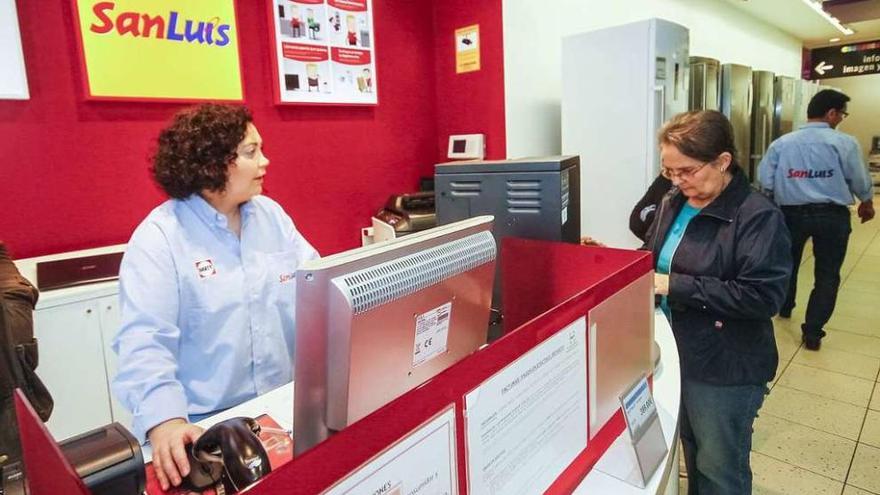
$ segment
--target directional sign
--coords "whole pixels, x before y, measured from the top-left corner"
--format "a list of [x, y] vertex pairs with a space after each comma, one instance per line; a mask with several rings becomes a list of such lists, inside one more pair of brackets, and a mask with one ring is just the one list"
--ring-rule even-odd
[[811, 50], [810, 57], [810, 80], [854, 76], [880, 73], [880, 40], [877, 41], [848, 45], [820, 48]]
[[825, 76], [825, 71], [828, 70], [834, 69], [834, 65], [827, 65], [823, 59], [814, 69], [817, 74]]

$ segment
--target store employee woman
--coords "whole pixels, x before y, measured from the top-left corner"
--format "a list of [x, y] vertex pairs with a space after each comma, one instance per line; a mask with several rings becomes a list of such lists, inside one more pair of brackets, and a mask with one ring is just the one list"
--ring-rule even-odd
[[731, 124], [723, 114], [711, 110], [678, 115], [663, 127], [659, 136], [663, 174], [676, 186], [662, 201], [647, 237], [647, 245], [653, 252], [656, 265], [655, 292], [663, 297], [663, 308], [670, 320], [681, 358], [682, 402], [680, 429], [688, 475], [689, 495], [741, 495], [751, 493], [752, 477], [749, 462], [753, 422], [764, 398], [767, 383], [775, 376], [778, 358], [771, 319], [783, 302], [791, 269], [790, 239], [781, 211], [765, 197], [753, 191], [737, 164]]
[[112, 385], [115, 396], [133, 413], [135, 436], [150, 439], [157, 476], [163, 489], [179, 483], [189, 470], [183, 445], [200, 436], [202, 430], [188, 422], [250, 399], [291, 381], [294, 332], [295, 273], [298, 265], [319, 255], [297, 230], [290, 218], [275, 201], [260, 195], [269, 162], [262, 149], [262, 141], [249, 112], [243, 107], [208, 104], [177, 113], [170, 125], [160, 133], [152, 170], [155, 181], [171, 198], [152, 211], [136, 229], [126, 249], [120, 271], [121, 327], [112, 345], [119, 356], [119, 369]]

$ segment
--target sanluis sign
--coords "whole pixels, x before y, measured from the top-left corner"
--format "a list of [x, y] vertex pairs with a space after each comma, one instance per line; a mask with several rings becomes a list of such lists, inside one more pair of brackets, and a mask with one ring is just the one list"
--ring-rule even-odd
[[84, 73], [86, 93], [89, 98], [102, 99], [198, 100], [202, 99], [242, 101], [242, 93], [235, 9], [234, 0], [73, 0], [81, 55], [85, 68]]
[[856, 44], [813, 49], [810, 53], [810, 76], [812, 80], [880, 73], [880, 40]]

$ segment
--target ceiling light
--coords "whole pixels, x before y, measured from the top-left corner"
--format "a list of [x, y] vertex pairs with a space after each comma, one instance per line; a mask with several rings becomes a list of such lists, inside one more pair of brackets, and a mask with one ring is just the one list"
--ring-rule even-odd
[[840, 38], [838, 37], [833, 38], [829, 39], [829, 42], [835, 43], [833, 42], [839, 42], [840, 40]]
[[822, 8], [821, 1], [813, 0], [801, 0], [807, 5], [822, 16], [824, 19], [845, 35], [851, 35], [855, 33], [855, 31], [848, 27], [842, 25], [838, 19], [831, 15]]

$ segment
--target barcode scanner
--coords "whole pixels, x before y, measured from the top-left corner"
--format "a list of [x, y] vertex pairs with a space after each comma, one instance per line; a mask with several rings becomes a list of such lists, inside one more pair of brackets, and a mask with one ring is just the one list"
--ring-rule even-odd
[[[217, 423], [202, 434], [192, 446], [191, 454], [196, 462], [191, 465], [190, 473], [184, 480], [198, 490], [202, 490], [215, 484], [218, 478], [228, 482], [235, 491], [239, 491], [260, 479], [271, 471], [268, 455], [259, 439], [260, 426], [253, 418], [237, 417]], [[218, 471], [221, 476], [215, 476]]]

